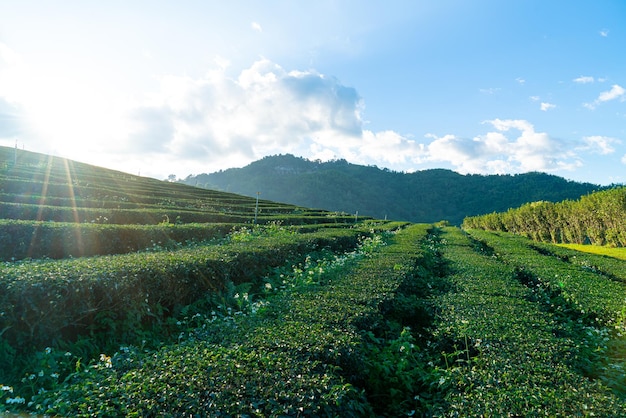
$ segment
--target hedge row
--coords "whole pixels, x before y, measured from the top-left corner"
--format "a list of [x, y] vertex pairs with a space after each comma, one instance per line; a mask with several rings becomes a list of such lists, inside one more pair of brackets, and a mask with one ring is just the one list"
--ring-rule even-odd
[[7, 263], [0, 265], [0, 348], [4, 350], [0, 362], [11, 364], [11, 352], [15, 350], [24, 351], [54, 345], [60, 341], [71, 340], [82, 334], [90, 334], [103, 340], [131, 336], [142, 330], [147, 323], [156, 323], [175, 313], [180, 307], [191, 303], [208, 292], [220, 291], [229, 282], [236, 284], [247, 282], [255, 284], [268, 269], [321, 247], [327, 247], [336, 250], [354, 247], [363, 232], [352, 229], [330, 229], [307, 234], [283, 234], [279, 236], [261, 237], [245, 242], [232, 242], [228, 244], [197, 246], [169, 252], [139, 253], [68, 260], [56, 260]]
[[[383, 402], [389, 398], [368, 397], [367, 391], [356, 383], [366, 383], [373, 367], [380, 367], [383, 356], [371, 357], [367, 335], [362, 328], [374, 326], [381, 318], [380, 308], [383, 302], [392, 298], [409, 271], [413, 269], [419, 248], [417, 241], [425, 236], [427, 227], [419, 226], [399, 233], [392, 243], [356, 265], [347, 265], [319, 282], [274, 295], [255, 316], [235, 316], [229, 320], [209, 322], [180, 344], [164, 347], [150, 356], [138, 355], [132, 349], [118, 353], [96, 367], [76, 376], [56, 392], [37, 396], [37, 403], [47, 405], [47, 413], [77, 416], [312, 416], [373, 416], [372, 402]], [[403, 334], [388, 347], [395, 368], [416, 355], [410, 338]], [[411, 413], [411, 403], [386, 406]], [[386, 389], [400, 387], [402, 382], [394, 381], [389, 374]]]
[[526, 270], [544, 286], [552, 292], [561, 295], [570, 305], [570, 309], [574, 309], [591, 322], [609, 326], [626, 327], [625, 306], [626, 284], [620, 281], [612, 280], [597, 272], [538, 251], [534, 248], [533, 243], [530, 239], [509, 233], [498, 233], [481, 230], [469, 230], [470, 235], [479, 241], [483, 242], [490, 247], [505, 261], [521, 270]]
[[463, 223], [463, 228], [474, 229], [482, 229], [515, 233], [530, 237], [538, 241], [557, 243], [573, 243], [582, 244], [588, 242], [597, 245], [605, 245], [617, 247], [626, 246], [626, 187], [617, 187], [610, 189], [596, 192], [583, 196], [577, 201], [566, 200], [558, 203], [539, 201], [525, 204], [518, 208], [499, 213], [494, 213], [466, 218]]
[[82, 223], [86, 222], [120, 224], [158, 224], [163, 222], [202, 223], [214, 222], [219, 223], [235, 223], [252, 221], [254, 214], [245, 216], [237, 214], [185, 210], [149, 209], [115, 209], [68, 207], [5, 203], [0, 203], [0, 219], [27, 220]]
[[532, 244], [532, 247], [548, 255], [552, 255], [561, 259], [566, 262], [574, 264], [583, 268], [603, 275], [612, 280], [622, 281], [626, 284], [626, 261], [608, 256], [582, 252], [556, 245], [537, 242]]
[[[122, 254], [143, 250], [174, 249], [189, 243], [197, 243], [225, 236], [235, 228], [244, 226], [245, 224], [222, 223], [192, 224], [126, 225], [83, 223], [71, 223], [5, 220], [0, 220], [0, 261], [14, 261], [28, 258], [32, 259], [45, 258], [57, 259], [88, 256]], [[348, 228], [355, 226], [353, 222], [349, 224], [343, 223], [322, 223], [293, 226], [291, 230], [301, 232], [313, 232], [323, 228]], [[403, 223], [389, 223], [389, 228], [394, 229]], [[378, 229], [382, 226], [374, 224]]]
[[27, 258], [49, 258], [56, 259], [87, 256], [120, 254], [160, 247], [172, 248], [190, 241], [199, 242], [224, 237], [238, 224], [226, 223], [195, 224], [123, 225], [84, 223], [70, 223], [0, 220], [0, 261], [12, 261]]
[[598, 356], [596, 352], [604, 342], [601, 330], [584, 326], [560, 312], [555, 300], [546, 300], [540, 289], [525, 285], [515, 265], [503, 263], [489, 252], [479, 253], [472, 242], [458, 230], [447, 229], [443, 237], [447, 244], [442, 247], [444, 257], [450, 262], [450, 280], [454, 290], [438, 298], [439, 313], [435, 328], [435, 340], [448, 342], [448, 349], [443, 355], [450, 371], [445, 384], [450, 386], [446, 416], [613, 416], [626, 416], [626, 403], [604, 385], [583, 375], [589, 362]]
[[[0, 193], [0, 202], [27, 205], [38, 205], [62, 207], [73, 207], [90, 209], [135, 209], [139, 208], [146, 209], [180, 209], [196, 211], [223, 212], [242, 214], [248, 215], [253, 214], [257, 206], [254, 200], [248, 200], [240, 202], [232, 202], [231, 198], [220, 197], [214, 198], [200, 197], [192, 198], [140, 196], [115, 196], [106, 195], [96, 199], [92, 198], [60, 197], [48, 194], [44, 196], [25, 194], [12, 194]], [[275, 214], [291, 214], [297, 211], [309, 213], [314, 211], [297, 207], [290, 205], [260, 200], [258, 206], [260, 212]]]
[[[153, 225], [165, 222], [180, 223], [249, 223], [254, 221], [254, 211], [246, 215], [240, 213], [220, 212], [214, 212], [178, 209], [174, 210], [162, 209], [105, 209], [81, 208], [5, 203], [0, 203], [0, 219], [85, 223], [134, 224]], [[266, 213], [260, 211], [257, 217], [257, 222], [281, 221], [287, 224], [320, 223], [331, 221], [336, 222], [344, 222], [355, 221], [354, 216], [348, 215], [339, 215], [328, 212], [297, 212], [290, 214], [280, 214]], [[369, 217], [359, 217], [359, 220], [372, 219]]]

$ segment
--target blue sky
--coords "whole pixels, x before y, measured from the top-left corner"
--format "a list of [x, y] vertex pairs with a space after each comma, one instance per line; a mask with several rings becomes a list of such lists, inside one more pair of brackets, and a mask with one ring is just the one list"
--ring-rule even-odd
[[165, 179], [170, 173], [180, 177], [245, 165], [266, 155], [285, 153], [321, 160], [344, 158], [350, 162], [406, 171], [446, 167], [462, 173], [498, 174], [544, 171], [571, 179], [599, 184], [626, 183], [626, 2], [619, 0], [546, 0], [314, 1], [66, 1], [0, 0], [0, 144], [53, 154], [132, 173]]

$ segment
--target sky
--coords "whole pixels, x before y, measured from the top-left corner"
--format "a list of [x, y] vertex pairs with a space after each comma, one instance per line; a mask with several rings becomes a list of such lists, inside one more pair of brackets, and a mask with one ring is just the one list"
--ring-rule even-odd
[[246, 165], [265, 156], [288, 153], [314, 160], [345, 159], [352, 163], [409, 172], [433, 168], [448, 168], [464, 174], [511, 174], [539, 171], [594, 184], [626, 183], [626, 2], [622, 0], [386, 0], [246, 1], [176, 0], [89, 1], [0, 0], [0, 145], [51, 154], [122, 171], [163, 179], [173, 174], [179, 178]]

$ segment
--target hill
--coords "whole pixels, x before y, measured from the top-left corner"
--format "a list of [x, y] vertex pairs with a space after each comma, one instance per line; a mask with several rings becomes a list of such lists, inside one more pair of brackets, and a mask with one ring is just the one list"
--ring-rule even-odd
[[323, 208], [327, 210], [362, 214], [381, 219], [385, 218], [418, 222], [436, 222], [440, 220], [447, 220], [459, 226], [465, 217], [506, 210], [528, 202], [541, 200], [554, 202], [569, 199], [574, 199], [599, 189], [598, 185], [569, 181], [557, 176], [537, 172], [513, 175], [463, 175], [446, 169], [434, 169], [408, 173], [395, 172], [371, 166], [354, 165], [344, 160], [326, 162], [312, 161], [290, 155], [279, 155], [264, 158], [245, 167], [188, 177], [181, 182], [191, 185], [253, 196], [260, 192], [264, 198], [309, 207]]
[[53, 156], [0, 146], [0, 261], [27, 258], [82, 256], [126, 253], [144, 249], [155, 244], [171, 244], [202, 240], [225, 235], [237, 225], [256, 223], [276, 223], [294, 225], [354, 222], [354, 216], [341, 217], [327, 212], [243, 196], [231, 193], [202, 189], [182, 184], [142, 177]]
[[[626, 280], [624, 262], [580, 253], [509, 234], [402, 222], [385, 222], [328, 212], [136, 176], [50, 156], [0, 147], [0, 417], [12, 412], [42, 416], [498, 416], [577, 416], [582, 410], [596, 416], [626, 416], [624, 299]], [[363, 187], [384, 188], [376, 168], [353, 166], [338, 162], [360, 172]], [[440, 170], [431, 172], [441, 188], [451, 187], [458, 174]], [[299, 167], [280, 166], [284, 177]], [[310, 162], [290, 157], [306, 168]]]

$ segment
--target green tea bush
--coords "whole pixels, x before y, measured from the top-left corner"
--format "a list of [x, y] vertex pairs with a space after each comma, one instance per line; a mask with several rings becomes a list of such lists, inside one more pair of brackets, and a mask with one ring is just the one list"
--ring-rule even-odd
[[324, 248], [335, 250], [355, 247], [360, 233], [356, 230], [333, 230], [277, 237], [261, 237], [251, 242], [198, 246], [178, 250], [65, 260], [47, 260], [6, 263], [0, 266], [0, 331], [0, 348], [10, 357], [10, 347], [27, 351], [53, 345], [64, 340], [72, 340], [81, 335], [91, 335], [102, 341], [135, 338], [147, 325], [157, 324], [207, 293], [221, 291], [230, 281], [236, 285], [248, 282], [260, 287], [259, 278], [272, 267], [281, 265], [287, 260], [296, 259], [313, 250]]
[[491, 247], [503, 260], [512, 265], [529, 270], [540, 282], [552, 292], [560, 294], [574, 310], [578, 312], [592, 323], [611, 326], [622, 326], [619, 319], [625, 303], [626, 285], [621, 282], [609, 279], [605, 275], [599, 274], [583, 266], [570, 263], [562, 259], [538, 252], [533, 246], [529, 239], [508, 233], [495, 233], [478, 230], [470, 230], [469, 233], [477, 240], [482, 241]]
[[[365, 393], [356, 383], [366, 380], [363, 359], [369, 356], [359, 324], [369, 323], [366, 318], [380, 315], [379, 306], [384, 300], [391, 298], [413, 263], [410, 255], [415, 251], [407, 242], [403, 248], [394, 242], [405, 234], [400, 232], [388, 246], [378, 238], [363, 240], [359, 250], [340, 257], [319, 251], [302, 264], [275, 273], [285, 285], [283, 290], [265, 288], [267, 301], [260, 310], [222, 316], [217, 312], [189, 316], [188, 325], [195, 323], [199, 327], [185, 332], [179, 344], [168, 345], [148, 355], [142, 355], [133, 350], [102, 357], [101, 361], [69, 378], [62, 389], [35, 395], [33, 408], [52, 414], [80, 416], [104, 416], [137, 415], [142, 416], [195, 414], [217, 416], [370, 416], [374, 413]], [[380, 352], [392, 358], [400, 347], [410, 348], [411, 335], [407, 330]], [[310, 275], [303, 270], [313, 270], [316, 280], [304, 281], [299, 278]], [[405, 367], [400, 374], [406, 380], [413, 371]], [[414, 409], [412, 404], [405, 404], [400, 409], [409, 411]]]
[[[445, 378], [451, 389], [446, 397], [448, 404], [447, 416], [574, 416], [582, 413], [599, 416], [623, 416], [626, 412], [626, 404], [606, 386], [583, 375], [581, 369], [593, 350], [597, 350], [602, 339], [582, 323], [559, 314], [557, 309], [550, 306], [555, 300], [538, 300], [534, 289], [519, 281], [516, 266], [504, 263], [489, 253], [477, 252], [474, 244], [458, 230], [448, 230], [444, 237], [448, 244], [444, 248], [444, 257], [450, 260], [454, 290], [438, 298], [439, 313], [434, 335], [443, 352], [444, 361], [450, 373]], [[500, 254], [501, 247], [494, 246], [494, 254]]]
[[198, 243], [226, 236], [235, 225], [218, 223], [200, 224], [118, 225], [90, 223], [83, 224], [67, 223], [0, 220], [0, 261], [12, 261], [27, 258], [51, 258], [55, 259], [86, 256], [121, 254], [148, 249], [157, 245], [162, 248], [175, 249], [190, 242]]

